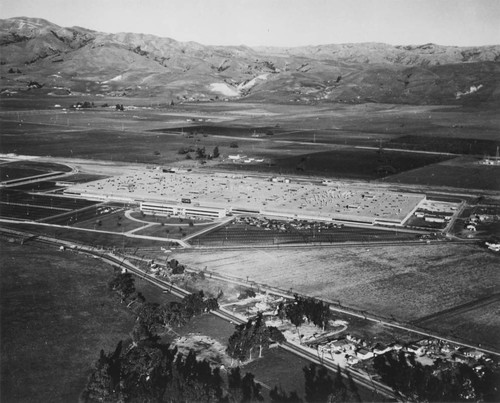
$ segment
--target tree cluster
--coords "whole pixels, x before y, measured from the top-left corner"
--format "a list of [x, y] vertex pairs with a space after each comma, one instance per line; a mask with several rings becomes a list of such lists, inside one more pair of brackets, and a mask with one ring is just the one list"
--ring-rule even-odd
[[500, 391], [498, 387], [500, 383], [500, 374], [487, 368], [481, 376], [472, 369], [469, 365], [461, 363], [457, 364], [449, 364], [446, 368], [439, 361], [432, 366], [424, 366], [415, 360], [415, 355], [402, 352], [397, 353], [391, 352], [374, 358], [374, 368], [380, 375], [383, 382], [393, 388], [395, 392], [401, 395], [408, 401], [451, 401], [455, 402], [466, 401], [484, 401], [496, 402], [500, 401]]
[[299, 327], [306, 320], [323, 329], [327, 327], [331, 314], [329, 305], [313, 298], [299, 296], [296, 294], [293, 302], [285, 304], [286, 303], [281, 303], [278, 308], [278, 316], [281, 318], [287, 318], [294, 326]]
[[250, 402], [263, 400], [260, 391], [260, 385], [255, 382], [252, 374], [247, 374], [242, 377], [239, 368], [231, 369], [228, 374], [228, 385], [226, 386], [218, 368], [212, 368], [206, 360], [201, 361], [196, 359], [196, 353], [192, 350], [186, 357], [179, 353], [177, 349], [160, 343], [154, 339], [149, 339], [134, 345], [125, 347], [121, 341], [113, 353], [106, 354], [101, 350], [100, 356], [86, 386], [80, 398], [81, 402], [126, 402], [130, 401], [151, 402], [228, 402]]
[[131, 335], [133, 342], [138, 342], [149, 338], [156, 334], [158, 329], [170, 329], [174, 327], [179, 327], [185, 324], [193, 317], [212, 310], [216, 310], [220, 307], [216, 298], [205, 298], [202, 290], [198, 292], [191, 294], [183, 298], [182, 302], [173, 301], [162, 304], [147, 302], [142, 303], [139, 307], [135, 309], [137, 316], [137, 320]]
[[[149, 338], [156, 334], [157, 328], [169, 328], [181, 326], [189, 321], [193, 317], [212, 310], [217, 310], [219, 306], [217, 298], [207, 298], [202, 291], [190, 294], [183, 298], [181, 302], [173, 301], [162, 304], [147, 302], [141, 293], [136, 292], [134, 278], [132, 274], [127, 272], [118, 272], [108, 283], [108, 288], [118, 294], [122, 303], [127, 302], [129, 307], [133, 309], [137, 316], [137, 320], [131, 335], [132, 339], [135, 343]], [[177, 261], [172, 259], [169, 264], [173, 269], [181, 267]]]
[[195, 158], [202, 161], [207, 159], [209, 160], [217, 158], [221, 155], [217, 146], [214, 147], [212, 154], [208, 154], [205, 147], [196, 147], [190, 146], [188, 147], [182, 147], [178, 150], [178, 154], [182, 155], [186, 155], [186, 159], [192, 159], [192, 156], [188, 153], [195, 152]]
[[256, 297], [256, 294], [254, 290], [250, 288], [248, 288], [241, 291], [238, 296], [238, 300], [246, 299], [248, 298], [252, 298]]
[[227, 353], [231, 357], [240, 361], [251, 360], [253, 351], [258, 349], [259, 353], [259, 358], [262, 357], [263, 350], [268, 349], [271, 343], [275, 342], [280, 343], [284, 342], [285, 338], [279, 329], [267, 326], [261, 312], [254, 319], [249, 319], [246, 324], [237, 325], [234, 333], [230, 337], [228, 341]]
[[121, 302], [124, 302], [135, 293], [136, 289], [135, 288], [135, 282], [134, 278], [131, 273], [125, 272], [118, 272], [108, 283], [108, 290], [114, 291], [118, 293], [121, 299]]
[[[181, 274], [185, 272], [185, 266], [180, 264], [179, 263], [176, 259], [171, 259], [168, 263], [168, 267], [172, 270], [172, 274]], [[180, 227], [181, 229], [182, 231], [182, 227]]]

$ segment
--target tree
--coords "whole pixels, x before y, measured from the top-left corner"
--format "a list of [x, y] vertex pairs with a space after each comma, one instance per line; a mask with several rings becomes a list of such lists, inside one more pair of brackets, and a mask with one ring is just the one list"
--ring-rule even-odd
[[119, 273], [113, 278], [108, 282], [108, 288], [113, 291], [117, 292], [121, 298], [121, 302], [123, 302], [131, 295], [135, 292], [135, 282], [133, 277], [131, 273], [125, 272], [127, 273]]
[[153, 335], [145, 324], [140, 322], [136, 322], [130, 334], [132, 340], [133, 346], [137, 346], [139, 343], [152, 337]]
[[266, 325], [263, 316], [261, 312], [259, 312], [256, 317], [253, 331], [254, 333], [254, 342], [259, 348], [259, 358], [261, 358], [263, 349], [268, 349], [271, 341], [270, 338], [270, 333], [269, 329]]
[[204, 301], [204, 294], [201, 290], [197, 293], [193, 293], [184, 297], [182, 301], [187, 317], [190, 318], [201, 313], [205, 312], [206, 308]]
[[304, 317], [303, 306], [297, 300], [298, 297], [296, 295], [296, 301], [286, 306], [285, 310], [286, 314], [286, 316], [290, 321], [296, 328], [299, 335], [300, 337], [300, 334], [298, 328], [303, 322], [304, 324]]
[[332, 393], [328, 397], [328, 403], [342, 403], [348, 401], [347, 394], [347, 388], [344, 383], [343, 380], [340, 366], [338, 364], [337, 369], [337, 373], [333, 385], [333, 389]]
[[196, 159], [206, 159], [206, 152], [205, 147], [200, 148], [199, 146], [196, 150]]
[[277, 328], [273, 326], [271, 326], [267, 329], [269, 329], [269, 337], [272, 342], [278, 343], [280, 344], [286, 342], [286, 339], [282, 332]]
[[433, 366], [424, 366], [415, 360], [415, 355], [402, 353], [396, 354], [392, 352], [374, 358], [374, 368], [381, 377], [382, 381], [391, 387], [407, 401], [465, 401], [469, 400], [480, 401], [499, 401], [499, 393], [497, 385], [500, 376], [498, 371], [494, 372], [488, 369], [481, 378], [471, 367], [465, 364], [451, 364], [443, 371], [441, 363], [435, 362]]
[[283, 334], [276, 328], [269, 328], [265, 323], [262, 313], [258, 313], [257, 318], [248, 320], [246, 324], [237, 325], [233, 334], [229, 337], [227, 352], [233, 358], [241, 361], [252, 360], [252, 353], [255, 348], [259, 348], [259, 358], [262, 357], [263, 350], [268, 349], [271, 342], [281, 342], [285, 341]]
[[262, 401], [263, 397], [261, 394], [261, 385], [255, 382], [254, 376], [250, 373], [246, 373], [244, 377], [241, 377], [240, 367], [237, 367], [230, 370], [228, 374], [229, 402], [247, 402]]
[[215, 146], [212, 154], [213, 158], [218, 158], [220, 155], [218, 146]]
[[277, 311], [277, 315], [279, 319], [281, 319], [282, 323], [286, 318], [286, 306], [284, 302], [282, 301], [281, 301], [278, 306]]
[[127, 308], [129, 308], [134, 304], [139, 304], [139, 306], [143, 304], [146, 300], [142, 293], [140, 292], [136, 292], [130, 297], [130, 301], [127, 306]]
[[219, 305], [218, 300], [217, 298], [207, 298], [205, 302], [206, 310], [209, 311], [214, 311], [218, 309], [219, 309]]
[[185, 271], [185, 266], [183, 265], [178, 265], [174, 268], [172, 268], [172, 274], [183, 274]]
[[172, 259], [168, 262], [168, 266], [173, 269], [177, 267], [179, 264], [179, 263], [176, 259]]
[[175, 301], [170, 302], [162, 305], [159, 310], [159, 314], [161, 322], [165, 328], [180, 327], [186, 323], [186, 317], [183, 304]]
[[145, 326], [148, 331], [152, 334], [156, 327], [162, 323], [160, 309], [160, 307], [158, 303], [147, 302], [143, 304], [137, 313], [137, 322], [138, 322]]
[[81, 397], [82, 402], [114, 402], [119, 400], [120, 394], [120, 360], [119, 358], [122, 351], [122, 343], [120, 340], [114, 352], [106, 355], [102, 349], [100, 352], [100, 356], [96, 363]]

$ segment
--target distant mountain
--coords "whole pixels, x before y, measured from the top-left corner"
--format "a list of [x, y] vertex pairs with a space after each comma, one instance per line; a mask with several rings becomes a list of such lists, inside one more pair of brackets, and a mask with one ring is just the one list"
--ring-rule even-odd
[[180, 42], [151, 35], [126, 33], [109, 34], [78, 27], [64, 28], [42, 19], [20, 17], [0, 20], [0, 54], [1, 90], [5, 94], [28, 89], [60, 95], [82, 93], [95, 95], [158, 96], [170, 100], [248, 99], [255, 101], [314, 103], [325, 102], [382, 102], [420, 104], [425, 103], [445, 104], [495, 101], [499, 100], [500, 46], [459, 48], [429, 44], [418, 46], [393, 46], [377, 43], [329, 45], [287, 48], [205, 46], [194, 42]]

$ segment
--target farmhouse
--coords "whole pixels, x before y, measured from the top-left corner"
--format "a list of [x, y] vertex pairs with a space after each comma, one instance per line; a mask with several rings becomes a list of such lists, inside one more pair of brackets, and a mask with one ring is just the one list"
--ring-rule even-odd
[[369, 190], [359, 185], [347, 185], [341, 182], [327, 186], [291, 180], [279, 181], [266, 180], [260, 177], [236, 175], [220, 173], [203, 174], [191, 172], [161, 172], [148, 170], [143, 172], [109, 178], [69, 187], [64, 193], [102, 201], [117, 201], [129, 203], [140, 204], [141, 210], [148, 214], [169, 215], [184, 215], [220, 218], [232, 213], [261, 214], [271, 218], [276, 217], [294, 219], [320, 221], [335, 221], [341, 223], [354, 223], [394, 225], [402, 225], [416, 210], [421, 202], [425, 200], [425, 195], [413, 193], [398, 193], [387, 191]]

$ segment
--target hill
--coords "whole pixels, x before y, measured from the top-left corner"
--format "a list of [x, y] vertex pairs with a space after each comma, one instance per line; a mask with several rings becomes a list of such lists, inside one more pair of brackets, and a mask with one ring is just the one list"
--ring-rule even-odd
[[209, 46], [150, 35], [126, 33], [109, 34], [78, 27], [64, 28], [43, 19], [21, 17], [0, 20], [1, 90], [4, 95], [27, 90], [59, 95], [85, 93], [92, 95], [160, 97], [175, 100], [246, 99], [257, 101], [312, 103], [325, 102], [380, 102], [422, 104], [443, 104], [489, 102], [499, 100], [500, 46], [459, 48], [429, 44], [418, 46], [393, 46], [377, 43], [329, 45], [291, 48], [264, 48]]

